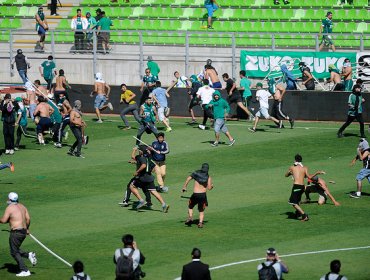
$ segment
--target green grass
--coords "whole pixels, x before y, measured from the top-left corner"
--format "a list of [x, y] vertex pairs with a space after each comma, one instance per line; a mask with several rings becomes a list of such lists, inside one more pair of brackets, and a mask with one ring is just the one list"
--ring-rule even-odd
[[[21, 200], [28, 208], [32, 217], [31, 232], [51, 249], [71, 263], [80, 258], [85, 263], [86, 271], [94, 279], [113, 279], [115, 268], [111, 260], [115, 249], [121, 246], [121, 236], [125, 233], [132, 233], [147, 259], [143, 269], [147, 274], [146, 279], [173, 279], [179, 276], [183, 265], [189, 261], [191, 249], [197, 245], [203, 252], [202, 260], [213, 267], [225, 264], [264, 257], [265, 250], [269, 247], [275, 247], [281, 255], [295, 253], [369, 245], [370, 222], [368, 218], [369, 198], [365, 196], [358, 200], [350, 199], [347, 192], [355, 190], [355, 176], [361, 166], [359, 161], [355, 167], [348, 166], [355, 153], [359, 138], [354, 136], [336, 139], [336, 130], [340, 124], [297, 122], [295, 129], [276, 130], [267, 122], [262, 122], [260, 128], [265, 130], [253, 134], [248, 131], [245, 122], [229, 122], [229, 129], [237, 141], [234, 147], [221, 146], [214, 148], [209, 145], [214, 136], [212, 131], [202, 131], [184, 124], [184, 119], [173, 120], [173, 131], [165, 136], [172, 152], [168, 155], [166, 184], [170, 187], [170, 192], [162, 196], [171, 206], [168, 214], [159, 213], [160, 205], [153, 197], [154, 211], [134, 211], [130, 208], [121, 208], [117, 204], [122, 198], [124, 189], [134, 170], [134, 166], [127, 163], [133, 146], [136, 130], [122, 131], [117, 127], [123, 125], [117, 117], [109, 117], [109, 122], [95, 124], [87, 117], [91, 142], [83, 149], [84, 159], [66, 156], [67, 148], [55, 149], [52, 145], [40, 146], [25, 138], [21, 142], [27, 147], [12, 156], [1, 156], [1, 162], [14, 161], [16, 170], [14, 174], [6, 170], [1, 171], [0, 188], [1, 213], [6, 208], [6, 195], [11, 191], [17, 191]], [[306, 224], [289, 218], [286, 212], [293, 212], [293, 208], [287, 204], [293, 180], [283, 177], [298, 151], [302, 154], [304, 162], [312, 173], [319, 168], [328, 172], [321, 178], [337, 181], [329, 185], [332, 194], [343, 205], [337, 208], [330, 202], [324, 206], [314, 204], [302, 205], [312, 218]], [[369, 279], [369, 249], [288, 257], [284, 259], [291, 270], [285, 279], [317, 279], [328, 271], [330, 261], [338, 257], [342, 262], [342, 272], [350, 279]], [[191, 171], [198, 169], [203, 162], [208, 162], [215, 186], [208, 194], [209, 207], [206, 211], [204, 228], [186, 227], [183, 223], [187, 215], [187, 199], [181, 197], [181, 186]], [[66, 279], [73, 274], [71, 269], [50, 255], [28, 237], [21, 248], [37, 252], [39, 264], [35, 267], [30, 267], [34, 279]], [[212, 279], [257, 279], [256, 268], [258, 261], [212, 270]], [[8, 233], [0, 230], [0, 265], [15, 264], [8, 251]], [[5, 266], [0, 269], [0, 279], [16, 279], [15, 275], [8, 272]], [[358, 127], [353, 124], [346, 132], [358, 134]], [[143, 140], [148, 143], [154, 140], [153, 135], [144, 135]], [[369, 192], [368, 184], [364, 181], [364, 191]], [[7, 229], [7, 225], [0, 225], [0, 229]], [[73, 144], [72, 135], [67, 142]], [[4, 146], [1, 138], [0, 147]]]

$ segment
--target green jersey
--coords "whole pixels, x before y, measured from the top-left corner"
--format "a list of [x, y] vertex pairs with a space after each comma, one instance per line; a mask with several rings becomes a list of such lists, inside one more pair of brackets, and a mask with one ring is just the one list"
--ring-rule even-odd
[[243, 77], [240, 82], [240, 87], [243, 88], [244, 88], [243, 95], [242, 93], [243, 97], [244, 98], [248, 98], [246, 97], [252, 96], [251, 89], [250, 91], [251, 81], [249, 80], [245, 77]]
[[158, 77], [153, 75], [147, 76], [146, 74], [143, 78], [143, 81], [146, 87], [150, 87], [149, 84], [152, 84], [156, 82], [157, 80], [158, 82]]
[[45, 60], [41, 65], [43, 68], [43, 75], [45, 79], [52, 79], [53, 77], [53, 69], [57, 68], [56, 67], [55, 63], [51, 60]]
[[[45, 17], [44, 13], [42, 12], [38, 12], [38, 16], [39, 16], [41, 21], [44, 21]], [[37, 31], [40, 25], [36, 19], [36, 29]]]
[[350, 94], [348, 101], [349, 106], [348, 115], [353, 116], [355, 116], [362, 113], [362, 96], [360, 93], [358, 96], [352, 93], [353, 94]]
[[158, 76], [158, 75], [160, 71], [160, 69], [157, 63], [153, 61], [148, 61], [147, 64], [147, 68], [149, 68], [152, 75], [154, 76]]
[[17, 114], [21, 116], [19, 124], [21, 126], [27, 126], [27, 110], [24, 106], [23, 109], [19, 108]]
[[108, 18], [107, 17], [103, 17], [99, 20], [98, 25], [99, 26], [101, 27], [101, 30], [110, 30], [110, 26], [112, 25], [112, 21]]
[[62, 116], [58, 108], [54, 103], [49, 100], [48, 100], [47, 104], [48, 103], [54, 110], [53, 114], [51, 114], [50, 118], [53, 123], [58, 123], [58, 124], [62, 123]]
[[333, 25], [332, 20], [328, 19], [330, 18], [326, 18], [322, 20], [323, 33], [332, 33]]
[[153, 110], [154, 105], [152, 104], [149, 105], [145, 103], [142, 105], [144, 110], [143, 111], [144, 115], [143, 117], [143, 121], [148, 123], [150, 122], [154, 123], [155, 122], [154, 109]]
[[205, 0], [204, 3], [204, 5], [213, 5], [213, 1], [211, 0]]

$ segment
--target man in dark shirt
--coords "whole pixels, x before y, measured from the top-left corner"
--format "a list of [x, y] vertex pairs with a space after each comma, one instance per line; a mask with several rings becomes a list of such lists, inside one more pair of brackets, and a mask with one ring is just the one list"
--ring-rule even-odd
[[200, 261], [201, 256], [201, 252], [199, 248], [194, 248], [191, 253], [192, 257], [192, 262], [189, 263], [183, 266], [181, 280], [211, 280], [210, 272], [208, 264], [205, 264]]
[[156, 188], [158, 192], [167, 192], [169, 188], [164, 185], [164, 181], [166, 176], [166, 156], [169, 152], [169, 147], [166, 141], [165, 140], [165, 136], [163, 132], [161, 132], [157, 134], [157, 141], [154, 141], [151, 146], [152, 146], [152, 158], [155, 164], [154, 170], [157, 178], [158, 185]]
[[315, 85], [314, 80], [309, 67], [307, 66], [305, 62], [300, 62], [299, 64], [299, 68], [302, 73], [302, 85], [304, 85], [305, 86], [307, 90], [313, 90], [315, 89]]
[[14, 131], [16, 119], [16, 113], [15, 113], [17, 109], [13, 103], [11, 99], [11, 95], [9, 93], [5, 95], [4, 99], [0, 105], [2, 113], [3, 129], [4, 140], [5, 146], [5, 154], [10, 154], [10, 155], [14, 154]]

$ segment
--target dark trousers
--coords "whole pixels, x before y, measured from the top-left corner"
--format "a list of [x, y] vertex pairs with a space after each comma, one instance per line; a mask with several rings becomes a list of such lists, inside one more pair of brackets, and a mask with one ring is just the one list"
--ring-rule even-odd
[[22, 229], [20, 230], [12, 230], [11, 229], [9, 238], [10, 252], [11, 256], [15, 259], [21, 271], [28, 271], [28, 269], [24, 262], [22, 258], [28, 258], [29, 253], [21, 250], [20, 247], [27, 235], [27, 233], [26, 229]]
[[81, 127], [76, 127], [78, 126], [71, 125], [70, 127], [72, 132], [74, 135], [76, 139], [76, 140], [72, 146], [70, 150], [71, 151], [73, 152], [76, 148], [76, 150], [75, 154], [78, 155], [76, 156], [81, 155], [82, 139], [82, 131]]
[[14, 136], [15, 124], [13, 123], [9, 123], [3, 122], [3, 132], [5, 145], [5, 149], [10, 150], [14, 149]]
[[359, 122], [360, 126], [360, 131], [361, 137], [365, 137], [364, 128], [364, 120], [363, 122], [362, 114], [357, 114], [354, 116], [348, 115], [346, 121], [339, 130], [337, 134], [342, 134], [345, 129], [355, 120], [357, 120]]
[[[144, 123], [146, 124], [141, 123], [139, 129], [138, 128], [137, 138], [140, 139], [141, 139], [141, 137], [145, 131], [150, 132], [152, 132], [155, 136], [159, 133], [158, 132], [157, 128], [156, 128], [154, 123]], [[136, 145], [140, 145], [140, 141], [136, 140]]]
[[47, 89], [50, 90], [51, 90], [52, 86], [52, 84], [53, 78], [48, 79], [44, 77], [45, 82], [46, 80], [47, 85]]
[[27, 134], [27, 126], [21, 126], [19, 125], [16, 132], [16, 136], [17, 136], [15, 144], [16, 147], [19, 147], [21, 139], [23, 133]]
[[[131, 179], [127, 185], [124, 198], [123, 201], [125, 202], [129, 202], [130, 198], [132, 192], [131, 191], [130, 186], [133, 182], [135, 179], [135, 177], [131, 178]], [[151, 198], [150, 191], [146, 190], [143, 190], [144, 194], [145, 195], [147, 204], [151, 205]]]
[[75, 42], [75, 50], [83, 50], [84, 48], [84, 42], [85, 34], [81, 32], [75, 32], [74, 36]]
[[206, 123], [208, 119], [209, 118], [213, 118], [213, 115], [212, 110], [213, 109], [209, 108], [207, 110], [205, 106], [207, 105], [202, 105], [203, 111], [203, 120], [202, 125], [206, 125]]
[[50, 9], [51, 16], [52, 15], [57, 14], [57, 0], [51, 0]]
[[64, 118], [62, 122], [63, 123], [58, 123], [53, 130], [53, 141], [58, 142], [56, 143], [60, 143], [62, 142], [62, 138], [64, 134], [64, 130], [66, 127], [66, 126], [70, 124], [70, 119], [68, 114], [68, 118]]

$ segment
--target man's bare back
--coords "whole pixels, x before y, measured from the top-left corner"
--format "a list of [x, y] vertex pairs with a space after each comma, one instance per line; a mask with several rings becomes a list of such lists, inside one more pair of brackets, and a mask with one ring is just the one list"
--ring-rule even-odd
[[194, 180], [194, 193], [206, 193], [207, 190], [211, 190], [213, 188], [212, 181], [211, 177], [209, 177], [207, 183], [203, 184], [200, 184], [198, 181]]
[[220, 82], [220, 81], [216, 72], [214, 69], [206, 69], [205, 72], [206, 73], [206, 77], [209, 77], [210, 78], [212, 83]]
[[36, 104], [36, 96], [35, 91], [27, 90], [27, 100], [29, 105], [34, 104]]
[[64, 91], [66, 90], [66, 86], [67, 84], [65, 76], [58, 76], [56, 77], [56, 81], [55, 90], [58, 91]]
[[294, 180], [294, 184], [300, 185], [304, 185], [304, 179], [309, 177], [308, 172], [308, 168], [299, 164], [291, 166], [290, 167], [287, 173], [286, 172], [286, 177], [288, 177], [291, 175], [292, 175]]
[[338, 73], [332, 72], [331, 73], [331, 80], [336, 84], [342, 83], [341, 82], [341, 77]]
[[41, 118], [42, 117], [50, 118], [50, 116], [54, 111], [54, 109], [48, 104], [44, 102], [42, 102], [38, 104], [34, 113], [35, 115], [39, 114]]
[[109, 93], [109, 89], [108, 91], [108, 92], [105, 91], [107, 87], [108, 90], [109, 88], [109, 86], [104, 82], [105, 83], [99, 82], [95, 82], [95, 86], [94, 84], [95, 89], [94, 89], [97, 94], [101, 94], [109, 96], [108, 95]]

